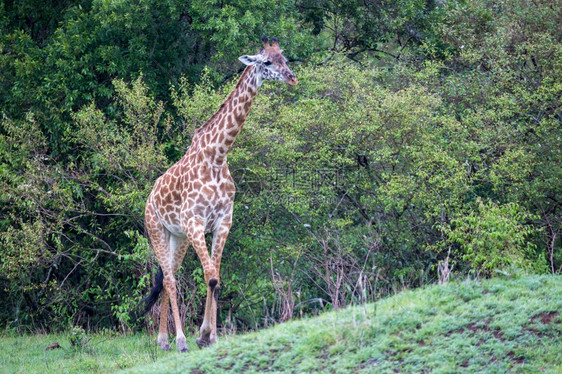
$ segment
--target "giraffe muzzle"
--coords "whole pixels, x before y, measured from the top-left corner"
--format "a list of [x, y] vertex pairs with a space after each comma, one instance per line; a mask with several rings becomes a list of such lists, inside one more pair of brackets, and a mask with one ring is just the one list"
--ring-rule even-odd
[[285, 80], [286, 83], [292, 86], [297, 85], [298, 83], [298, 81], [294, 74], [288, 74]]

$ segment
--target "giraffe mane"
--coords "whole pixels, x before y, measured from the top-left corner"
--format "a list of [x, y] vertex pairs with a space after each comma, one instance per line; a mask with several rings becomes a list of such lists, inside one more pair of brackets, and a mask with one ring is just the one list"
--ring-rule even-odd
[[203, 132], [203, 130], [207, 128], [211, 124], [215, 121], [221, 111], [223, 110], [234, 94], [241, 86], [244, 79], [250, 70], [254, 66], [247, 66], [244, 70], [237, 83], [234, 89], [230, 93], [213, 115], [199, 127], [195, 129], [194, 135], [197, 135]]

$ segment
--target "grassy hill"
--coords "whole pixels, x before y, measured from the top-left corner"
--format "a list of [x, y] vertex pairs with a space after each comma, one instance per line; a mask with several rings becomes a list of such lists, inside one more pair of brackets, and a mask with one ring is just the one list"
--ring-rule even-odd
[[[87, 344], [81, 347], [71, 347], [67, 335], [36, 335], [16, 336], [5, 333], [0, 338], [0, 373], [106, 373], [121, 370], [132, 373], [162, 373], [279, 372], [296, 373], [309, 372], [446, 373], [469, 372], [503, 373], [507, 372], [562, 373], [562, 276], [534, 276], [507, 280], [466, 281], [402, 292], [379, 302], [324, 314], [318, 317], [292, 321], [258, 332], [221, 338], [217, 345], [203, 350], [196, 348], [193, 337], [188, 337], [190, 353], [163, 352], [157, 347], [154, 336], [143, 334], [126, 336], [110, 333], [88, 335]], [[45, 350], [54, 341], [59, 342], [63, 349]]]
[[378, 302], [279, 325], [267, 330], [249, 334], [224, 338], [217, 345], [205, 350], [194, 350], [187, 354], [175, 354], [149, 365], [129, 369], [135, 373], [177, 373], [258, 372], [384, 372], [486, 372], [490, 373], [521, 372], [562, 373], [562, 276], [535, 276], [511, 280], [468, 281], [403, 292]]

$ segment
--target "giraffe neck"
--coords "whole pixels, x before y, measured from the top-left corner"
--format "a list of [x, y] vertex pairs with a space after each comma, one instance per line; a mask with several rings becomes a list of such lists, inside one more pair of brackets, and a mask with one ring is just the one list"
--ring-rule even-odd
[[234, 89], [229, 95], [215, 114], [202, 126], [196, 131], [196, 137], [200, 138], [200, 147], [205, 157], [215, 166], [222, 166], [226, 161], [226, 157], [232, 146], [236, 138], [240, 132], [247, 117], [260, 85], [261, 81], [255, 66], [248, 66], [239, 79]]

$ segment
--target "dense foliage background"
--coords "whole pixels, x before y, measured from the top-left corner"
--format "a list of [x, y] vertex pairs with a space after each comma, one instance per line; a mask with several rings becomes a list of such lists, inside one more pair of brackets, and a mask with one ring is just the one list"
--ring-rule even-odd
[[[46, 1], [0, 1], [0, 299], [0, 323], [8, 328], [63, 329], [72, 326], [131, 329], [129, 313], [148, 290], [157, 266], [143, 228], [144, 203], [156, 178], [183, 155], [195, 128], [213, 113], [233, 87], [242, 67], [236, 57], [257, 51], [261, 34], [277, 36], [300, 82], [296, 87], [266, 82], [228, 160], [237, 185], [234, 225], [224, 251], [219, 321], [225, 330], [256, 328], [299, 315], [375, 299], [403, 287], [414, 287], [468, 272], [481, 276], [529, 271], [559, 273], [562, 268], [562, 146], [562, 1], [551, 1], [404, 1], [282, 1], [120, 0]], [[205, 291], [202, 272], [196, 254], [189, 252], [179, 273], [181, 312], [192, 329], [199, 321]], [[147, 323], [152, 327], [159, 313], [155, 307]]]

